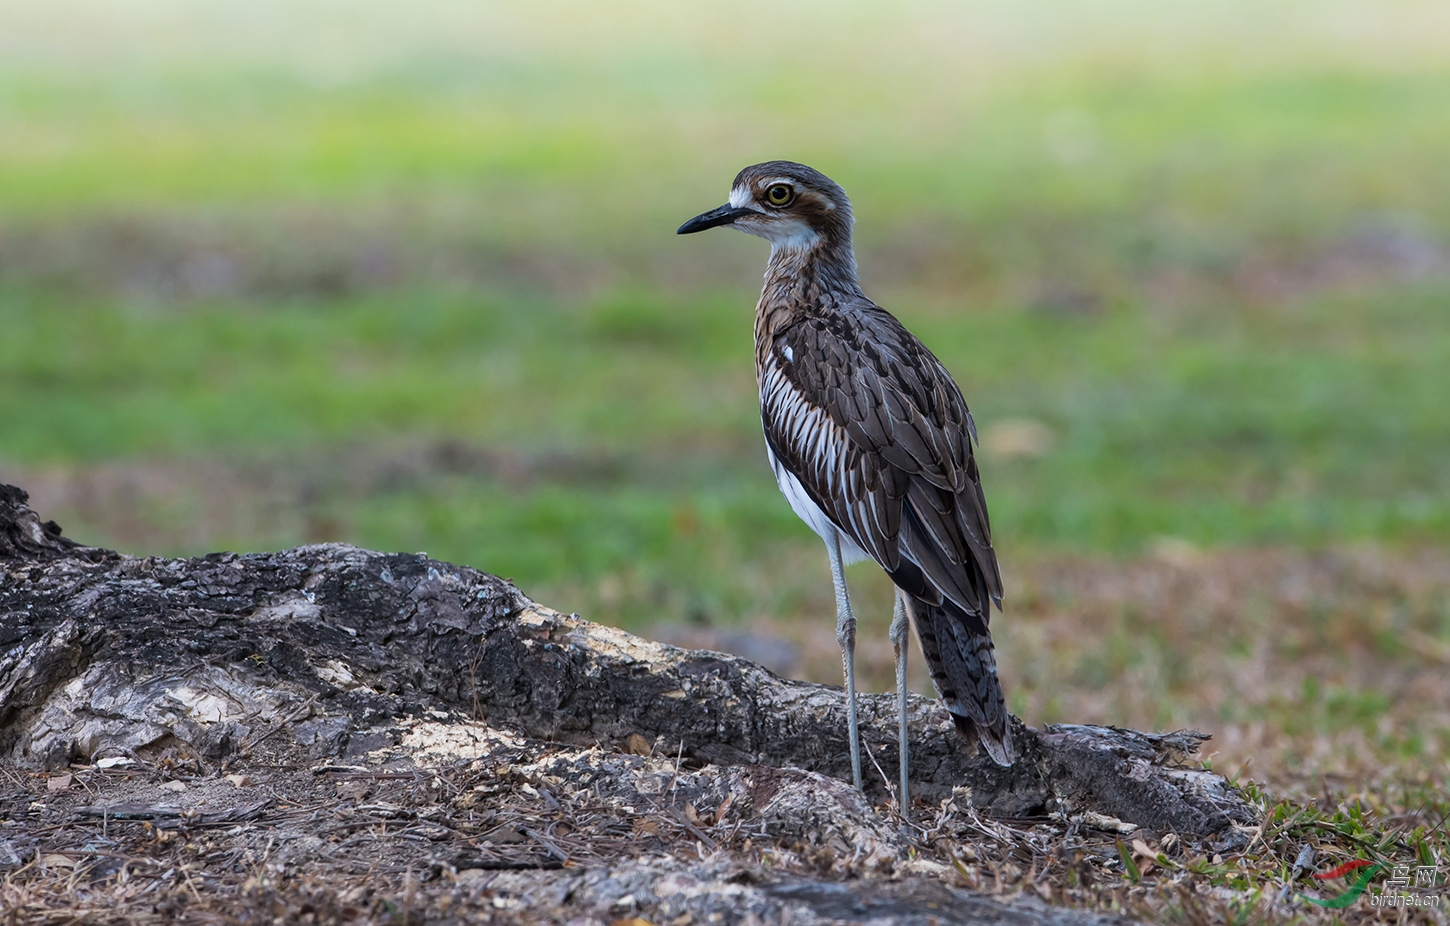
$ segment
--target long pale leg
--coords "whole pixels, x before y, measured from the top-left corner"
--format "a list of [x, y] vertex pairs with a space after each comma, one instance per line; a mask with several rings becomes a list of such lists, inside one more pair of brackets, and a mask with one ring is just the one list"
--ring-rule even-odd
[[850, 752], [854, 785], [858, 789], [862, 789], [862, 780], [858, 713], [854, 669], [854, 653], [856, 633], [856, 620], [852, 612], [847, 585], [845, 580], [839, 538], [834, 533], [826, 540], [837, 604], [837, 640], [841, 647], [848, 702], [848, 732], [850, 740]]
[[900, 810], [904, 818], [910, 818], [907, 681], [907, 665], [910, 643], [908, 625], [907, 607], [904, 593], [897, 589], [895, 600], [893, 619], [890, 630], [890, 638], [894, 648], [899, 715], [899, 748], [900, 752], [899, 771], [900, 775], [899, 794]]

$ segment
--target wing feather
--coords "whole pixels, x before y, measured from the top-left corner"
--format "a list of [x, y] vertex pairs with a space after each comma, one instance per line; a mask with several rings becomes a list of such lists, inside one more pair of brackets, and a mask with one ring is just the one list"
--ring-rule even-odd
[[760, 371], [763, 423], [771, 450], [833, 523], [886, 570], [921, 592], [924, 601], [945, 599], [986, 628], [991, 602], [1001, 603], [1001, 585], [984, 498], [972, 449], [974, 425], [959, 389], [941, 363], [890, 314], [868, 302], [846, 305], [827, 315], [805, 315], [775, 334]]

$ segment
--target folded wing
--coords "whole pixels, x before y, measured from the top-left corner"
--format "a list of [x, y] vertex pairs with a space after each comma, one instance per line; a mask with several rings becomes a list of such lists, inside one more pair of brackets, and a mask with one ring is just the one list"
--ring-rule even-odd
[[1001, 582], [972, 443], [974, 425], [958, 387], [936, 357], [887, 312], [869, 303], [822, 317], [808, 317], [779, 332], [761, 371], [762, 409], [766, 439], [774, 456], [795, 475], [817, 505], [908, 592], [932, 604], [947, 601], [986, 627], [991, 603], [1001, 601]]

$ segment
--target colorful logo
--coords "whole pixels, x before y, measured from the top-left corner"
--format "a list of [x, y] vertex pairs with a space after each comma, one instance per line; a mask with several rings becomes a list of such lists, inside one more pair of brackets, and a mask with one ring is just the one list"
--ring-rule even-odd
[[1384, 866], [1367, 860], [1355, 860], [1343, 864], [1327, 872], [1313, 875], [1316, 880], [1330, 880], [1344, 876], [1358, 869], [1365, 869], [1351, 887], [1337, 897], [1326, 899], [1313, 898], [1303, 894], [1298, 895], [1300, 899], [1321, 907], [1331, 909], [1341, 909], [1350, 905], [1364, 893], [1374, 875], [1383, 870]]
[[[1434, 865], [1393, 865], [1380, 861], [1357, 859], [1342, 864], [1326, 872], [1312, 875], [1315, 880], [1328, 881], [1360, 872], [1349, 888], [1336, 897], [1325, 899], [1310, 897], [1302, 893], [1296, 895], [1300, 900], [1326, 909], [1344, 909], [1363, 895], [1376, 875], [1388, 871], [1390, 876], [1384, 881], [1381, 892], [1370, 896], [1371, 906], [1406, 907], [1440, 907], [1442, 897], [1428, 891], [1440, 884], [1438, 868]], [[1305, 844], [1296, 863], [1296, 873], [1313, 865], [1314, 849]], [[1423, 835], [1428, 836], [1441, 830], [1450, 820], [1449, 811]], [[1406, 825], [1402, 824], [1395, 834], [1404, 835]]]
[[[1309, 897], [1301, 893], [1299, 899], [1323, 908], [1342, 909], [1355, 902], [1367, 889], [1371, 881], [1377, 874], [1389, 870], [1391, 875], [1384, 883], [1382, 894], [1373, 896], [1371, 900], [1374, 905], [1395, 906], [1439, 906], [1440, 898], [1436, 896], [1423, 897], [1407, 893], [1411, 886], [1411, 866], [1392, 866], [1361, 859], [1345, 863], [1327, 872], [1313, 875], [1316, 880], [1324, 881], [1347, 876], [1356, 871], [1361, 871], [1353, 884], [1345, 891], [1336, 897], [1325, 899]], [[1418, 866], [1413, 869], [1413, 881], [1415, 889], [1432, 888], [1438, 883], [1436, 866]]]

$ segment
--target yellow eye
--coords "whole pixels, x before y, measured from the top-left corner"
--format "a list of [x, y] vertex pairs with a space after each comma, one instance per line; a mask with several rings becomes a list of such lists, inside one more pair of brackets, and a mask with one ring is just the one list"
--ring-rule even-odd
[[769, 187], [766, 192], [766, 199], [772, 205], [779, 206], [783, 206], [789, 203], [793, 198], [793, 190], [788, 184], [776, 184]]

